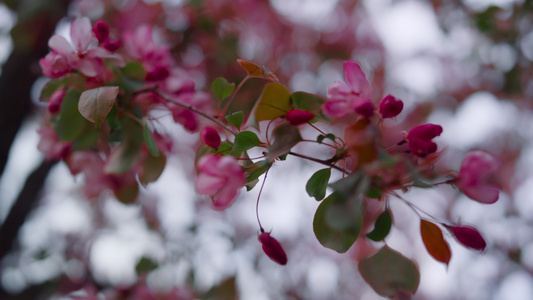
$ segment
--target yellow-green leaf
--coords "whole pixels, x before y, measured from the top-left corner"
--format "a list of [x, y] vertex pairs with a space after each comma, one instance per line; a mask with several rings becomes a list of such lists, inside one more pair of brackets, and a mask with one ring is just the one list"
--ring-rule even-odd
[[269, 83], [265, 87], [255, 110], [255, 120], [258, 122], [266, 120], [271, 120], [285, 115], [290, 109], [291, 100], [290, 99], [290, 95], [288, 91], [282, 84], [276, 83]]

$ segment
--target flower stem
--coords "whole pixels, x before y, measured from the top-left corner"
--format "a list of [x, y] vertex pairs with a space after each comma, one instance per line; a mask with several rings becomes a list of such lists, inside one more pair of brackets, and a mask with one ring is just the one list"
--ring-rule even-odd
[[264, 187], [270, 168], [270, 166], [265, 173], [265, 176], [262, 183], [258, 196], [256, 203], [256, 216], [260, 229], [261, 233], [265, 232], [260, 221], [258, 210], [260, 197]]
[[344, 173], [350, 174], [351, 173], [344, 169], [343, 169], [328, 161], [315, 158], [305, 155], [297, 153], [290, 151], [289, 154], [294, 156], [309, 160], [315, 162], [325, 165]]

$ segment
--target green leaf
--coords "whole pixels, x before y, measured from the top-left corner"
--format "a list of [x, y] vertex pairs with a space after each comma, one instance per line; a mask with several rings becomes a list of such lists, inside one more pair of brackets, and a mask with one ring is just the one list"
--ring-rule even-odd
[[159, 266], [158, 264], [149, 258], [143, 257], [142, 257], [137, 264], [135, 268], [137, 274], [142, 275], [140, 274], [145, 274], [158, 268]]
[[125, 143], [116, 147], [112, 152], [106, 163], [105, 172], [115, 174], [119, 174], [127, 172], [137, 161], [140, 156], [141, 147], [135, 145], [131, 143]]
[[124, 75], [132, 79], [139, 80], [144, 80], [144, 77], [145, 79], [147, 73], [144, 67], [141, 63], [137, 62], [128, 62], [121, 70]]
[[230, 277], [222, 282], [218, 285], [211, 288], [207, 293], [203, 295], [200, 299], [205, 300], [232, 300], [239, 299], [239, 294], [238, 296], [236, 285], [236, 281], [235, 277]]
[[259, 122], [266, 120], [271, 120], [285, 115], [290, 109], [290, 95], [287, 89], [282, 85], [278, 83], [268, 83], [265, 87], [255, 110], [255, 121]]
[[142, 162], [142, 170], [139, 176], [139, 180], [141, 184], [145, 185], [149, 183], [154, 182], [158, 179], [164, 170], [167, 160], [165, 155], [161, 155], [155, 156], [151, 155], [147, 155]]
[[61, 105], [60, 112], [53, 120], [53, 126], [61, 141], [72, 141], [78, 137], [82, 133], [84, 129], [85, 123], [88, 123], [78, 110], [78, 102], [82, 91], [76, 90], [69, 90], [66, 95]]
[[235, 87], [235, 83], [229, 83], [226, 79], [222, 77], [218, 77], [213, 81], [211, 85], [211, 89], [216, 97], [220, 100], [222, 100], [230, 96], [233, 92]]
[[418, 268], [416, 264], [388, 246], [384, 246], [380, 251], [375, 254], [360, 261], [358, 267], [361, 274], [365, 281], [381, 296], [392, 298], [398, 295], [406, 292], [412, 294], [416, 292], [419, 286], [420, 276]]
[[265, 160], [254, 163], [251, 166], [247, 168], [247, 175], [246, 180], [247, 182], [251, 182], [257, 179], [269, 169], [272, 165], [272, 164]]
[[314, 94], [298, 91], [300, 92], [294, 92], [291, 96], [292, 103], [294, 108], [297, 109], [314, 112], [320, 111], [322, 104], [326, 101], [320, 97]]
[[355, 194], [360, 194], [365, 195], [370, 187], [370, 180], [368, 176], [362, 172], [354, 172], [348, 176], [329, 185], [333, 188], [333, 189], [343, 197], [347, 198]]
[[355, 195], [347, 199], [335, 192], [322, 201], [315, 214], [313, 224], [314, 233], [319, 241], [323, 246], [334, 250], [340, 253], [344, 253], [350, 248], [360, 235], [363, 223], [363, 217], [365, 208], [363, 195], [359, 194]]
[[262, 144], [261, 142], [255, 133], [248, 131], [244, 131], [239, 133], [235, 136], [235, 140], [233, 148], [233, 152], [239, 154], [252, 148], [258, 146]]
[[43, 88], [41, 93], [40, 100], [48, 100], [54, 92], [60, 89], [64, 89], [67, 85], [81, 85], [85, 83], [85, 78], [78, 74], [73, 73], [61, 78], [57, 79], [52, 79], [47, 82]]
[[147, 124], [145, 124], [143, 131], [143, 133], [144, 141], [151, 155], [155, 156], [159, 156], [160, 154], [160, 152], [158, 148]]
[[228, 122], [229, 123], [233, 126], [239, 130], [244, 120], [244, 113], [241, 111], [239, 111], [231, 114], [225, 117]]
[[302, 138], [298, 129], [298, 128], [287, 123], [284, 123], [274, 129], [273, 136], [274, 134], [274, 139], [272, 145], [269, 147], [267, 157], [268, 160], [272, 161], [281, 155], [287, 152], [299, 142], [303, 139]]
[[367, 233], [366, 237], [374, 241], [380, 241], [384, 239], [389, 233], [392, 225], [392, 215], [390, 210], [386, 209], [385, 211], [380, 214], [377, 218], [375, 222], [374, 228], [371, 232]]
[[114, 104], [119, 92], [119, 86], [104, 86], [106, 87], [101, 87], [84, 91], [81, 95], [79, 100], [78, 107], [80, 113], [89, 121], [94, 123], [96, 128], [98, 128], [106, 117], [110, 111]]
[[123, 186], [118, 189], [115, 189], [113, 192], [118, 201], [125, 204], [132, 204], [136, 202], [138, 195], [139, 191], [139, 187], [136, 181], [132, 184]]
[[335, 141], [336, 138], [335, 135], [330, 133], [331, 134], [323, 135], [322, 134], [317, 137], [317, 141], [318, 143], [322, 143], [324, 139], [328, 138], [329, 139], [333, 141]]
[[325, 196], [326, 191], [328, 183], [330, 178], [331, 172], [331, 168], [326, 168], [316, 171], [311, 177], [308, 181], [306, 185], [306, 190], [309, 196], [314, 198], [318, 201], [322, 200]]
[[452, 255], [448, 244], [444, 238], [441, 229], [436, 225], [426, 220], [422, 219], [420, 227], [421, 229], [421, 234], [423, 242], [429, 254], [435, 259], [448, 265]]

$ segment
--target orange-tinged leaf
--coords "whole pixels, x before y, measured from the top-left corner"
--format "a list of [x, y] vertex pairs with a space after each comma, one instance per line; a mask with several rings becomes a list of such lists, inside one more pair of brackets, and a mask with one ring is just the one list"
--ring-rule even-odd
[[237, 59], [237, 61], [240, 65], [248, 74], [248, 76], [253, 77], [257, 77], [266, 79], [270, 80], [274, 82], [279, 82], [279, 79], [269, 70], [264, 66], [261, 66], [257, 64], [247, 60], [241, 59]]
[[78, 107], [79, 112], [89, 121], [94, 123], [96, 128], [98, 128], [111, 110], [114, 104], [119, 92], [119, 86], [105, 86], [84, 91], [81, 95], [79, 100]]
[[255, 109], [255, 120], [258, 122], [266, 120], [270, 120], [286, 115], [290, 108], [290, 94], [286, 88], [282, 84], [276, 83], [270, 83], [266, 85], [264, 90], [260, 97], [259, 101]]
[[435, 259], [448, 265], [451, 258], [451, 251], [448, 244], [445, 240], [442, 233], [441, 229], [436, 225], [426, 220], [421, 220], [421, 233], [422, 239], [424, 243], [429, 254]]

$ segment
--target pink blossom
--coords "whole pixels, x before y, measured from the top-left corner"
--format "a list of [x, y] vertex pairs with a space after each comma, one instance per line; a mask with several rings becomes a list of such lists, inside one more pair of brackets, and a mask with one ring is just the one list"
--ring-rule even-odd
[[43, 58], [39, 60], [40, 66], [44, 75], [50, 78], [59, 78], [69, 73], [73, 70], [69, 63], [68, 58], [60, 53], [50, 52]]
[[294, 126], [304, 124], [308, 122], [312, 119], [314, 118], [314, 114], [310, 112], [303, 110], [296, 109], [292, 109], [287, 113], [285, 117], [290, 124]]
[[461, 165], [457, 180], [457, 185], [465, 195], [472, 199], [482, 203], [490, 204], [496, 202], [499, 197], [499, 189], [488, 182], [490, 177], [498, 170], [499, 164], [494, 156], [485, 151], [475, 150], [466, 155]]
[[155, 81], [166, 79], [170, 74], [170, 69], [174, 62], [168, 46], [156, 44], [152, 36], [153, 32], [152, 28], [147, 26], [139, 26], [135, 32], [126, 32], [123, 36], [124, 46], [126, 51], [133, 59], [141, 61], [147, 73], [146, 80]]
[[53, 129], [49, 127], [44, 127], [38, 130], [38, 134], [40, 135], [40, 140], [37, 147], [41, 151], [45, 153], [45, 160], [60, 160], [65, 158], [71, 153], [72, 147], [72, 143], [68, 142], [64, 142], [60, 141], [59, 137]]
[[66, 94], [65, 90], [60, 89], [54, 92], [49, 99], [48, 110], [52, 116], [56, 114], [60, 111], [61, 105]]
[[345, 61], [343, 66], [345, 82], [337, 81], [332, 84], [328, 89], [328, 97], [329, 101], [322, 105], [324, 113], [331, 118], [341, 118], [349, 114], [354, 111], [366, 117], [369, 117], [373, 115], [374, 108], [372, 103], [370, 100], [370, 86], [363, 71], [357, 62], [353, 61]]
[[393, 118], [397, 116], [403, 109], [404, 105], [402, 101], [389, 94], [385, 96], [382, 100], [379, 105], [379, 112], [382, 116], [384, 118]]
[[210, 127], [204, 127], [201, 132], [200, 135], [201, 139], [206, 145], [215, 149], [219, 147], [221, 143], [221, 139], [219, 134], [218, 133], [214, 128]]
[[431, 140], [438, 136], [442, 133], [442, 128], [440, 125], [432, 124], [423, 124], [415, 127], [410, 130], [407, 135], [407, 140], [410, 152], [414, 155], [424, 157], [429, 154], [436, 152], [438, 146]]
[[261, 242], [263, 250], [268, 257], [277, 263], [281, 265], [286, 265], [288, 260], [286, 253], [279, 242], [274, 238], [270, 236], [270, 233], [266, 232], [261, 233], [257, 239]]
[[238, 194], [240, 188], [244, 186], [246, 182], [244, 171], [235, 158], [231, 156], [225, 156], [221, 157], [209, 154], [201, 157], [196, 165], [199, 172], [195, 183], [198, 193], [212, 197], [213, 203], [213, 207], [218, 210], [222, 210], [230, 206], [233, 202]]
[[70, 35], [73, 44], [70, 44], [64, 36], [57, 35], [53, 35], [50, 39], [48, 43], [53, 52], [62, 56], [67, 59], [70, 68], [79, 70], [84, 75], [88, 77], [94, 77], [103, 72], [104, 68], [102, 59], [109, 58], [113, 59], [121, 66], [124, 62], [120, 56], [112, 53], [105, 49], [100, 47], [88, 48], [94, 37], [90, 21], [87, 17], [75, 19], [71, 24]]

